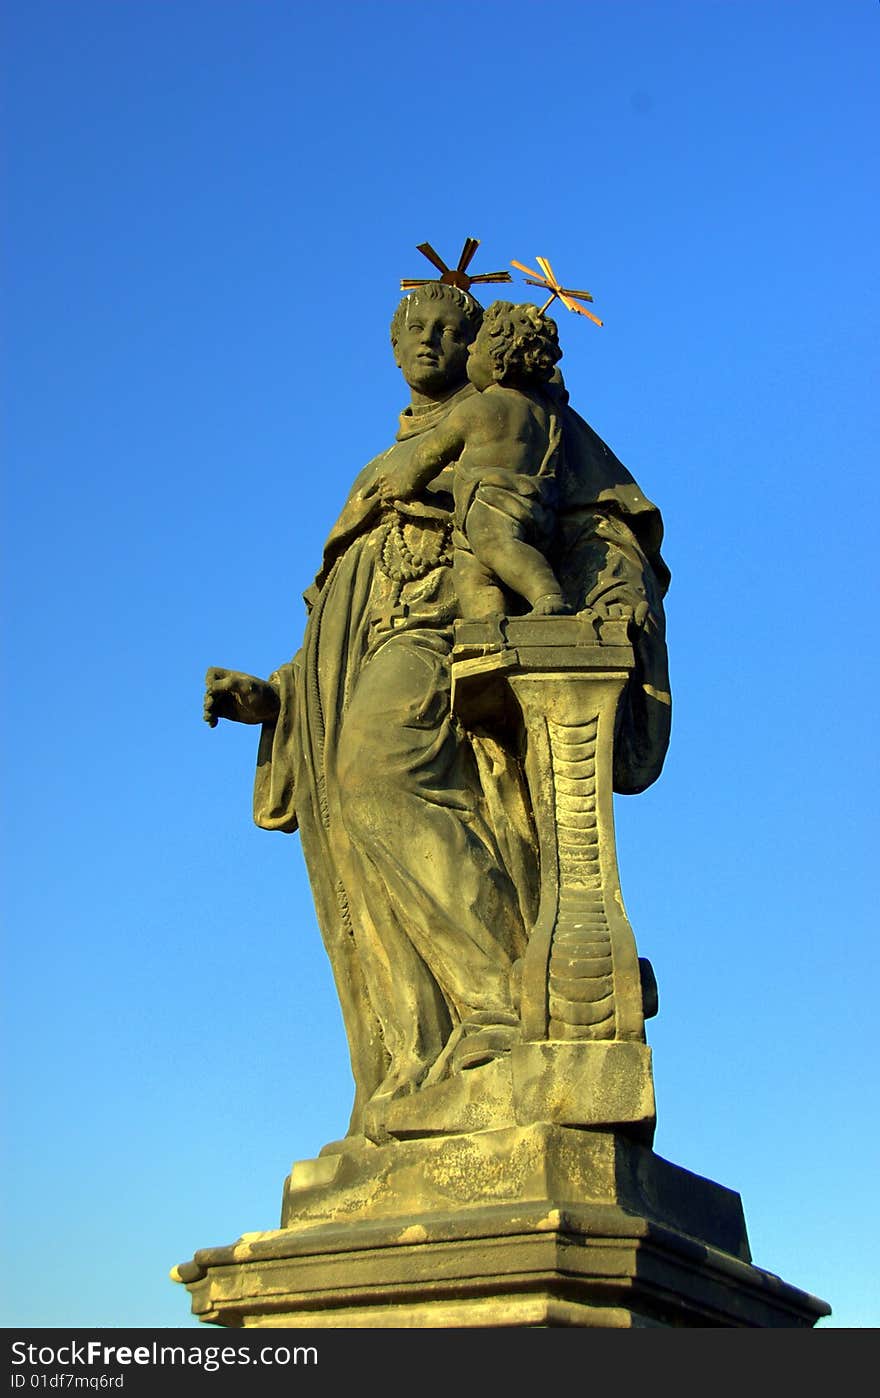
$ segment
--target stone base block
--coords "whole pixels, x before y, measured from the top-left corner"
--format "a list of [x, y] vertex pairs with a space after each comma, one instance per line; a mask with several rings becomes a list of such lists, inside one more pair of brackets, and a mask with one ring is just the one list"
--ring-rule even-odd
[[353, 1328], [548, 1326], [643, 1327], [648, 1326], [805, 1327], [829, 1312], [826, 1304], [752, 1265], [739, 1195], [662, 1160], [646, 1147], [619, 1134], [541, 1124], [376, 1145], [361, 1139], [295, 1166], [286, 1186], [282, 1229], [245, 1235], [232, 1246], [201, 1250], [171, 1274], [191, 1292], [193, 1312], [205, 1322], [232, 1327]]
[[485, 1065], [455, 1075], [417, 1093], [370, 1106], [367, 1113], [368, 1130], [373, 1141], [484, 1131], [493, 1127], [541, 1123], [611, 1129], [621, 1128], [647, 1145], [652, 1143], [656, 1119], [651, 1050], [645, 1044], [632, 1042], [583, 1043], [537, 1042], [516, 1045], [512, 1051]]

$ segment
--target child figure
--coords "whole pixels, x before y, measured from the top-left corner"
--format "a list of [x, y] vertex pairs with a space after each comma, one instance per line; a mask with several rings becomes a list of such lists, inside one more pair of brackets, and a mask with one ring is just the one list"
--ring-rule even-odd
[[527, 600], [534, 615], [562, 614], [570, 610], [544, 552], [553, 526], [556, 489], [555, 470], [561, 433], [552, 401], [543, 391], [561, 354], [555, 324], [532, 305], [496, 302], [486, 310], [482, 325], [469, 351], [467, 375], [479, 392], [464, 398], [441, 425], [422, 435], [405, 467], [378, 482], [374, 488], [387, 503], [404, 498], [428, 483], [444, 465], [454, 461], [454, 580], [462, 616], [475, 619], [506, 611], [504, 587]]

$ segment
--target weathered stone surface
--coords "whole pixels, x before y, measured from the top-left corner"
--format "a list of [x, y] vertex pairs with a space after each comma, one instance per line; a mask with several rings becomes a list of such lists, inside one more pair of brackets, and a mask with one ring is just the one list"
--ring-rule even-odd
[[654, 1156], [655, 1102], [645, 1020], [657, 1012], [657, 984], [626, 917], [614, 849], [613, 792], [639, 793], [659, 776], [671, 730], [663, 600], [668, 583], [659, 514], [609, 449], [571, 408], [559, 372], [556, 326], [533, 307], [496, 304], [484, 317], [461, 270], [406, 297], [392, 320], [393, 352], [412, 396], [393, 444], [358, 472], [310, 589], [303, 648], [266, 680], [232, 670], [208, 670], [204, 715], [261, 726], [253, 814], [262, 828], [299, 833], [347, 1031], [356, 1094], [346, 1137], [294, 1167], [284, 1191], [282, 1227], [199, 1252], [172, 1274], [191, 1291], [194, 1313], [214, 1325], [288, 1327], [810, 1325], [829, 1308], [752, 1265], [739, 1196]]
[[224, 1325], [310, 1327], [577, 1326], [805, 1326], [827, 1312], [827, 1306], [752, 1265], [739, 1196], [662, 1160], [648, 1149], [611, 1133], [535, 1125], [377, 1146], [365, 1142], [294, 1166], [285, 1194], [283, 1229], [245, 1236], [229, 1248], [203, 1249], [177, 1272], [192, 1294], [194, 1312], [205, 1320]]
[[510, 1052], [486, 1064], [455, 1075], [418, 1093], [390, 1101], [382, 1112], [368, 1114], [368, 1135], [375, 1141], [487, 1130], [494, 1126], [542, 1123], [606, 1128], [624, 1125], [631, 1136], [650, 1145], [656, 1123], [650, 1049], [642, 1044], [545, 1042], [515, 1045]]
[[386, 1217], [411, 1218], [533, 1202], [563, 1207], [586, 1203], [613, 1204], [658, 1223], [684, 1231], [749, 1261], [749, 1253], [741, 1202], [736, 1194], [666, 1162], [644, 1146], [610, 1131], [582, 1130], [543, 1123], [400, 1142], [380, 1147], [365, 1140], [357, 1147], [349, 1139], [345, 1148], [293, 1166], [285, 1191], [281, 1225], [297, 1230], [343, 1218], [348, 1222]]
[[554, 362], [559, 356], [556, 326], [533, 307], [498, 304], [487, 314], [457, 285], [429, 284], [401, 302], [391, 327], [395, 357], [412, 395], [395, 442], [358, 473], [307, 598], [310, 610], [301, 652], [266, 681], [234, 671], [209, 670], [204, 716], [262, 725], [254, 808], [259, 825], [300, 835], [348, 1034], [356, 1093], [349, 1129], [354, 1136], [380, 1133], [391, 1103], [433, 1093], [438, 1085], [532, 1040], [644, 1041], [644, 1002], [634, 938], [624, 915], [614, 856], [611, 792], [641, 790], [659, 774], [670, 731], [662, 598], [669, 578], [659, 551], [663, 525], [629, 474], [572, 408]]

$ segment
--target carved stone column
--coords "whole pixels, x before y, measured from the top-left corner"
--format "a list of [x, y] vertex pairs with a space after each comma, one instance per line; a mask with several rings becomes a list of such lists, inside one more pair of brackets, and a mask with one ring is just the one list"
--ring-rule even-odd
[[643, 987], [635, 940], [624, 909], [617, 866], [612, 800], [612, 757], [617, 707], [634, 663], [623, 620], [594, 623], [582, 618], [503, 620], [497, 640], [489, 623], [460, 623], [453, 665], [453, 710], [466, 721], [490, 721], [491, 695], [501, 713], [510, 708], [499, 690], [499, 680], [508, 686], [522, 716], [526, 774], [537, 828], [540, 862], [540, 904], [522, 971], [521, 1010], [525, 1040], [644, 1041]]
[[[540, 876], [539, 909], [522, 966], [520, 997], [523, 1046], [513, 1051], [513, 1079], [530, 1080], [532, 1098], [536, 1072], [548, 1094], [546, 1120], [559, 1120], [560, 1095], [570, 1098], [570, 1124], [637, 1125], [640, 1137], [650, 1139], [654, 1122], [649, 1052], [645, 1046], [644, 1018], [656, 1012], [656, 987], [648, 962], [640, 962], [621, 894], [614, 833], [612, 775], [615, 726], [620, 700], [635, 663], [624, 620], [581, 616], [458, 623], [453, 660], [453, 712], [470, 728], [501, 726], [518, 735], [537, 830]], [[517, 1090], [517, 1119], [541, 1119], [538, 1100], [527, 1113]], [[620, 1075], [630, 1074], [636, 1093], [620, 1093]], [[612, 1099], [601, 1101], [603, 1074]]]

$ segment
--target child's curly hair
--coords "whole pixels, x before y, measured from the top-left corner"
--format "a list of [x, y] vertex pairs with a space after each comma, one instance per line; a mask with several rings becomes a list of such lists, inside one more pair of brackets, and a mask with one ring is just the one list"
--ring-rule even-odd
[[562, 356], [556, 323], [532, 304], [496, 301], [485, 310], [480, 335], [489, 337], [488, 354], [495, 366], [497, 382], [504, 384], [530, 384], [547, 382], [552, 376], [555, 365]]

